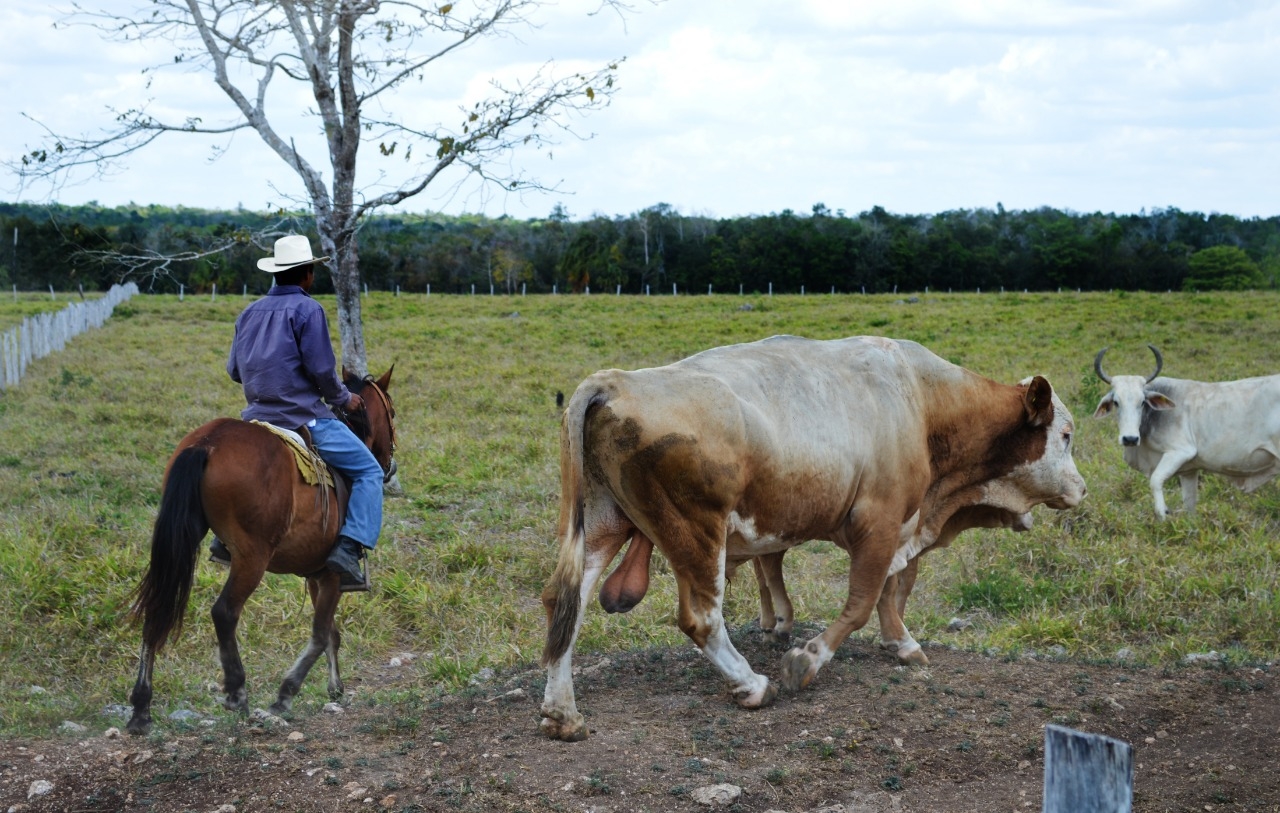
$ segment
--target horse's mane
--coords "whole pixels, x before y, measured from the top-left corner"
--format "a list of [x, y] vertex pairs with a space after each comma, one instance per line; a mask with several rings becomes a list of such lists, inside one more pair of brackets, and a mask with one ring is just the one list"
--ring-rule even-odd
[[[372, 435], [372, 429], [369, 422], [368, 409], [356, 411], [343, 411], [338, 414], [344, 420], [356, 435], [363, 440]], [[363, 379], [355, 375], [348, 375], [343, 382], [351, 392], [361, 395], [366, 386], [371, 384], [371, 379]]]

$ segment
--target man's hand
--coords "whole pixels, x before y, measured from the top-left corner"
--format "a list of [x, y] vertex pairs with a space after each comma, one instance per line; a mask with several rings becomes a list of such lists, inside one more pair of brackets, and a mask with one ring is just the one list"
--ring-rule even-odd
[[348, 411], [359, 411], [363, 410], [365, 406], [364, 401], [358, 394], [352, 393], [350, 399], [344, 408]]

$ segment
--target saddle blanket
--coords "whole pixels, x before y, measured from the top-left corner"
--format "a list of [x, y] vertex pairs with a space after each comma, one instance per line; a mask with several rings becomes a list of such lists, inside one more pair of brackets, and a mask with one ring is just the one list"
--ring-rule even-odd
[[253, 419], [250, 423], [264, 427], [279, 437], [291, 450], [304, 481], [310, 485], [316, 485], [322, 482], [326, 486], [332, 488], [334, 484], [330, 470], [314, 452], [308, 448], [300, 435], [294, 431]]

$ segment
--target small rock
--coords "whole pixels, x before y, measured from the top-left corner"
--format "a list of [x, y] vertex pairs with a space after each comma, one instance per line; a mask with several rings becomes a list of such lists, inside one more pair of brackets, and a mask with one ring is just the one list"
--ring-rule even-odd
[[34, 780], [29, 787], [27, 797], [30, 800], [47, 795], [53, 791], [54, 787], [53, 783], [46, 780]]
[[1068, 651], [1063, 645], [1054, 645], [1049, 647], [1048, 654], [1054, 658], [1064, 658], [1068, 655]]
[[83, 733], [88, 730], [85, 726], [71, 721], [65, 721], [59, 726], [58, 731], [62, 733]]
[[229, 804], [224, 804], [216, 808], [212, 813], [236, 813], [236, 809], [235, 805], [227, 803]]
[[1105, 701], [1112, 710], [1119, 712], [1124, 711], [1125, 707], [1117, 701], [1115, 697], [1111, 696], [1106, 696]]
[[200, 718], [201, 715], [197, 712], [190, 709], [179, 709], [168, 715], [170, 720], [179, 721], [190, 721]]
[[150, 750], [143, 750], [134, 755], [131, 761], [134, 765], [145, 763], [154, 757], [154, 751]]
[[473, 686], [492, 681], [496, 674], [492, 668], [484, 667], [470, 679], [469, 684]]
[[511, 702], [518, 701], [526, 699], [527, 694], [523, 688], [516, 688], [493, 699]]
[[266, 725], [273, 727], [287, 727], [290, 725], [284, 719], [263, 709], [255, 709], [251, 714], [252, 719], [259, 721]]
[[30, 695], [40, 695], [47, 694], [47, 690], [40, 686], [36, 685], [31, 685], [28, 690]]
[[958, 632], [967, 629], [974, 624], [968, 619], [956, 617], [953, 617], [948, 623], [947, 629], [952, 632]]
[[292, 742], [302, 742], [306, 740], [306, 735], [299, 731], [293, 731], [288, 735], [287, 739]]
[[121, 732], [119, 728], [115, 727], [110, 727], [103, 733], [103, 737], [107, 739], [119, 739], [121, 736]]
[[742, 787], [730, 784], [719, 784], [695, 789], [690, 796], [697, 803], [708, 806], [727, 806], [736, 803], [742, 794]]
[[1223, 655], [1212, 650], [1207, 653], [1190, 653], [1184, 656], [1183, 663], [1187, 665], [1192, 665], [1206, 663], [1218, 663], [1224, 660]]
[[1129, 662], [1135, 660], [1135, 653], [1129, 647], [1125, 647], [1118, 650], [1115, 654], [1114, 659], [1120, 662]]
[[323, 706], [322, 711], [329, 714], [342, 714], [345, 710], [342, 706], [335, 702], [328, 702]]
[[388, 795], [379, 801], [379, 807], [386, 809], [394, 809], [397, 799], [396, 795]]
[[367, 788], [360, 786], [352, 788], [348, 795], [347, 799], [351, 801], [359, 801], [364, 799], [367, 794]]

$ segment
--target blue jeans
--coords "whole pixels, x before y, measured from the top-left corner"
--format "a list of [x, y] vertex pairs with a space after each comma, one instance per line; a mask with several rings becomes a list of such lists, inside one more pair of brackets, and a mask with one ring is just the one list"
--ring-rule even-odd
[[322, 459], [352, 480], [347, 513], [339, 534], [348, 536], [370, 549], [375, 547], [381, 529], [383, 504], [383, 470], [374, 455], [343, 422], [335, 419], [316, 420], [314, 426], [309, 427], [314, 445]]

